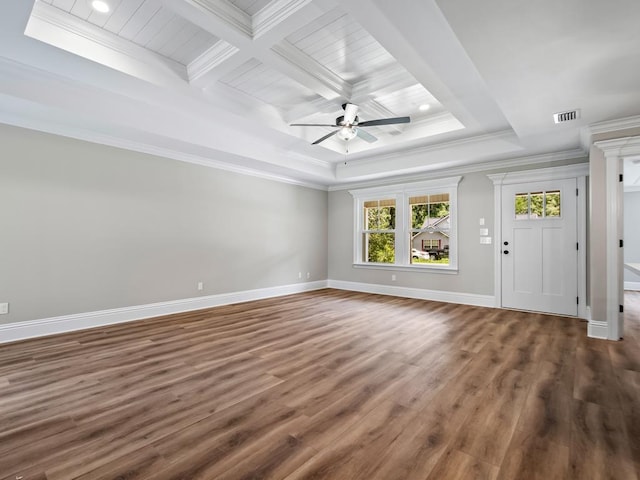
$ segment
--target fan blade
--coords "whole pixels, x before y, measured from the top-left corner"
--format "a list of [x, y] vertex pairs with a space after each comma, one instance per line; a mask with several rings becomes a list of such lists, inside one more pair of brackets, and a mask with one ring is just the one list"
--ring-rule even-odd
[[326, 135], [312, 143], [312, 145], [314, 145], [318, 144], [331, 137], [337, 134], [339, 130], [336, 130]]
[[382, 125], [401, 124], [410, 122], [410, 117], [400, 117], [380, 119], [361, 122], [357, 125], [360, 127], [365, 126], [377, 126]]
[[331, 124], [290, 124], [290, 126], [310, 126], [329, 127], [336, 127], [339, 125]]
[[362, 129], [356, 128], [356, 132], [357, 136], [366, 141], [369, 143], [372, 143], [378, 140], [377, 137], [376, 137]]
[[354, 122], [357, 115], [358, 110], [358, 106], [353, 104], [347, 103], [344, 106], [345, 113], [344, 116], [344, 120], [345, 124], [349, 124], [350, 126]]

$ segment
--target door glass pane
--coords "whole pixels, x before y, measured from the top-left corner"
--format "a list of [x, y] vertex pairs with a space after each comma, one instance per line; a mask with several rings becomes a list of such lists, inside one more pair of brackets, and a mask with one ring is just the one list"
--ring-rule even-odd
[[528, 219], [528, 207], [529, 209], [528, 203], [529, 193], [519, 193], [515, 195], [515, 219]]
[[545, 217], [561, 217], [561, 201], [560, 191], [550, 191], [545, 193]]
[[395, 234], [391, 233], [365, 233], [363, 236], [364, 245], [363, 246], [364, 257], [363, 261], [367, 262], [382, 263], [395, 263]]
[[542, 218], [543, 214], [544, 192], [535, 192], [530, 194], [530, 218], [533, 219], [538, 218]]

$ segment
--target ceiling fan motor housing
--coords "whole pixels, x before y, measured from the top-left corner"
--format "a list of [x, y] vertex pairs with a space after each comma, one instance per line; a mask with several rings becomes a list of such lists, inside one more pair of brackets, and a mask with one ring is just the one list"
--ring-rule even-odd
[[[343, 115], [336, 118], [336, 126], [344, 126], [345, 124], [344, 115]], [[359, 120], [359, 118], [357, 115], [354, 120], [351, 124], [352, 125], [357, 125]]]

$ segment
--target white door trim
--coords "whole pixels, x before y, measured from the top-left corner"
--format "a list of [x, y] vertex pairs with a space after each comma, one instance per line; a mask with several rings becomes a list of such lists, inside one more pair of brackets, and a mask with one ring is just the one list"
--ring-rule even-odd
[[622, 196], [623, 186], [618, 177], [622, 172], [622, 163], [626, 157], [640, 155], [640, 136], [595, 142], [594, 145], [604, 153], [606, 163], [605, 167], [606, 183], [607, 218], [606, 223], [607, 230], [606, 237], [606, 309], [607, 339], [612, 340], [620, 340], [624, 333], [623, 315], [619, 311], [619, 305], [623, 304], [622, 262], [619, 241], [622, 237], [623, 226], [622, 211]]
[[502, 241], [502, 187], [506, 185], [522, 183], [576, 178], [578, 187], [577, 210], [577, 229], [578, 241], [580, 246], [578, 256], [578, 317], [587, 319], [586, 259], [586, 177], [589, 172], [589, 163], [581, 163], [564, 166], [513, 172], [505, 172], [487, 175], [494, 184], [494, 236], [495, 240], [494, 257], [494, 283], [495, 307], [502, 308], [502, 257], [501, 253]]

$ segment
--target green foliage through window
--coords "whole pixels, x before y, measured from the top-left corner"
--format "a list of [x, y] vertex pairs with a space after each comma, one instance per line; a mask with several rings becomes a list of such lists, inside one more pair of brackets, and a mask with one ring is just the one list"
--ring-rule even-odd
[[561, 211], [561, 198], [560, 191], [550, 191], [546, 192], [519, 193], [515, 195], [515, 201], [514, 206], [516, 219], [538, 219], [554, 217], [560, 217]]

